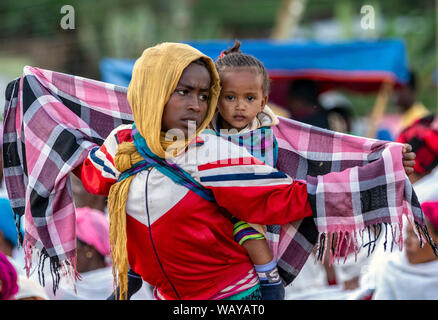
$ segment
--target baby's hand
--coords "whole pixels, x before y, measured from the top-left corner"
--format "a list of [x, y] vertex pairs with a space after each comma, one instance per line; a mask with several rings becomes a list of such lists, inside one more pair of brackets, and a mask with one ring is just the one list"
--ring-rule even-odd
[[402, 158], [403, 164], [405, 171], [408, 176], [414, 172], [414, 168], [416, 155], [412, 150], [412, 146], [409, 144], [404, 144], [402, 151]]

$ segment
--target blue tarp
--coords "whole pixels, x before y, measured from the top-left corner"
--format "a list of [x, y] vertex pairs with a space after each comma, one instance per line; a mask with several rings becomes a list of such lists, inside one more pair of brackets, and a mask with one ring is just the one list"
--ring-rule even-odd
[[[408, 80], [408, 73], [406, 51], [404, 42], [397, 39], [390, 40], [358, 41], [330, 43], [312, 42], [280, 42], [272, 40], [254, 40], [242, 42], [241, 50], [260, 59], [273, 77], [285, 75], [293, 77], [298, 75], [305, 74], [336, 79], [345, 77], [352, 78], [358, 77], [358, 81], [371, 77], [381, 78], [385, 72], [396, 81], [404, 83]], [[233, 41], [199, 41], [201, 42], [187, 42], [215, 60], [220, 55], [221, 51], [233, 45]]]
[[101, 80], [105, 82], [114, 84], [126, 87], [128, 86], [131, 79], [132, 70], [134, 65], [135, 60], [125, 59], [103, 58], [100, 62]]
[[[325, 81], [336, 81], [377, 82], [386, 79], [391, 79], [398, 83], [406, 83], [408, 79], [408, 59], [406, 53], [405, 43], [398, 39], [383, 40], [357, 41], [331, 43], [311, 42], [280, 42], [272, 40], [243, 40], [241, 50], [256, 57], [262, 61], [273, 79], [307, 77]], [[100, 67], [103, 81], [128, 86], [134, 60], [126, 60], [106, 58], [101, 61]], [[213, 41], [192, 41], [186, 42], [214, 59], [220, 55], [221, 51], [233, 45], [233, 40], [217, 40]]]

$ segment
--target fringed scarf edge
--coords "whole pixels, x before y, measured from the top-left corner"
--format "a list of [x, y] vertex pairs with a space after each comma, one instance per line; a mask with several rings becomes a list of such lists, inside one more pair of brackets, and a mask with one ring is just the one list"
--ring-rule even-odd
[[[52, 281], [52, 291], [55, 297], [56, 296], [56, 292], [59, 288], [61, 277], [65, 279], [72, 287], [75, 293], [77, 293], [75, 283], [83, 279], [77, 271], [76, 257], [73, 255], [62, 260], [60, 260], [58, 256], [50, 256], [46, 249], [41, 244], [41, 249], [36, 241], [35, 243], [25, 237], [22, 244], [24, 253], [25, 266], [26, 276], [29, 278], [34, 272], [38, 272], [38, 280], [41, 286], [45, 287], [46, 282], [45, 275], [45, 265], [48, 259]], [[39, 262], [34, 267], [33, 262]]]
[[[328, 261], [329, 265], [333, 265], [337, 261], [338, 264], [343, 257], [345, 263], [349, 255], [351, 248], [355, 258], [355, 262], [357, 262], [357, 254], [361, 248], [366, 248], [368, 258], [374, 251], [378, 241], [382, 235], [383, 227], [385, 239], [383, 246], [385, 253], [389, 244], [391, 253], [396, 245], [400, 251], [403, 249], [403, 222], [387, 223], [384, 222], [366, 226], [359, 230], [340, 230], [329, 232], [320, 232], [316, 244], [316, 259], [322, 261]], [[414, 221], [407, 219], [410, 224], [414, 226], [420, 243], [421, 249], [427, 243], [431, 246], [435, 255], [438, 256], [438, 246], [432, 239], [426, 226]], [[344, 243], [346, 244], [345, 251], [345, 255], [341, 255], [341, 250]], [[391, 239], [388, 239], [389, 231], [391, 234]]]

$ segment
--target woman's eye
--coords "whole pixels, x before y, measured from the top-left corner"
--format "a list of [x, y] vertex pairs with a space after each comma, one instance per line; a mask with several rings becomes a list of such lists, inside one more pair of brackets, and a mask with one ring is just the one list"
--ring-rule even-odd
[[207, 101], [208, 99], [208, 95], [204, 94], [200, 95], [200, 100], [203, 101]]
[[178, 94], [183, 96], [187, 94], [188, 92], [188, 90], [180, 89], [179, 91], [178, 89], [174, 92], [178, 93]]

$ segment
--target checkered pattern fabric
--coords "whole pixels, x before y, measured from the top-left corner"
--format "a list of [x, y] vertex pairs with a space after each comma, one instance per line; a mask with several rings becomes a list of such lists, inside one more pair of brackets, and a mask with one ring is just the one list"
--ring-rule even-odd
[[[50, 261], [54, 272], [55, 290], [59, 277], [58, 270], [63, 270], [73, 277], [77, 276], [75, 266], [75, 215], [70, 182], [68, 176], [71, 171], [82, 163], [91, 149], [102, 144], [106, 136], [119, 125], [132, 122], [132, 116], [126, 97], [127, 89], [102, 82], [26, 66], [22, 76], [9, 84], [6, 93], [3, 148], [5, 182], [16, 217], [26, 216], [24, 244], [27, 271], [31, 266], [31, 252], [37, 251]], [[402, 216], [406, 215], [430, 242], [429, 236], [424, 226], [423, 215], [412, 187], [404, 172], [401, 160], [401, 145], [342, 134], [316, 128], [291, 120], [280, 118], [280, 122], [273, 130], [273, 138], [253, 143], [252, 152], [261, 142], [265, 161], [276, 163], [276, 167], [293, 178], [307, 181], [309, 198], [315, 216], [283, 226], [267, 226], [267, 239], [274, 254], [283, 281], [288, 284], [295, 278], [317, 243], [321, 254], [328, 251], [333, 258], [338, 255], [340, 244], [345, 241], [351, 246], [357, 247], [357, 238], [370, 228], [382, 225], [389, 226], [393, 232], [400, 230], [396, 241], [401, 242]], [[241, 142], [251, 138], [244, 135], [243, 139], [230, 139], [247, 147], [250, 152], [252, 147]], [[338, 236], [338, 246], [333, 248], [329, 246], [334, 235]]]
[[281, 275], [286, 283], [290, 283], [299, 272], [316, 243], [320, 259], [327, 253], [331, 263], [341, 256], [340, 251], [342, 247], [347, 250], [351, 249], [356, 252], [361, 244], [372, 249], [378, 236], [385, 230], [385, 238], [390, 231], [393, 238], [393, 242], [402, 248], [402, 216], [406, 216], [411, 223], [416, 226], [421, 239], [425, 239], [437, 250], [424, 225], [424, 216], [412, 186], [404, 171], [402, 163], [402, 144], [354, 136], [331, 131], [308, 125], [292, 120], [280, 118], [280, 124], [272, 128], [278, 144], [278, 159], [276, 167], [294, 178], [306, 181], [311, 205], [314, 212], [314, 218], [307, 218], [285, 226], [268, 226], [267, 235], [275, 254]]
[[25, 215], [25, 232], [24, 245], [26, 256], [26, 266], [29, 273], [32, 260], [30, 256], [34, 248], [50, 258], [50, 264], [57, 270], [64, 267], [67, 273], [77, 275], [75, 269], [75, 249], [76, 245], [75, 218], [71, 187], [68, 175], [71, 171], [83, 162], [91, 148], [101, 144], [113, 128], [124, 123], [132, 123], [132, 117], [129, 105], [126, 99], [126, 89], [105, 83], [31, 67], [25, 67], [22, 76], [9, 84], [6, 91], [6, 104], [4, 114], [3, 146], [5, 182], [14, 212], [19, 216]]

